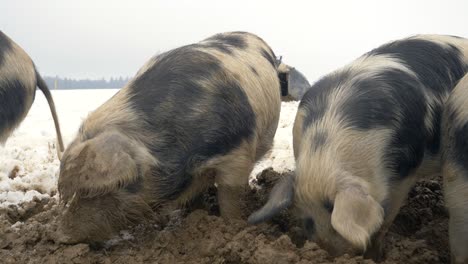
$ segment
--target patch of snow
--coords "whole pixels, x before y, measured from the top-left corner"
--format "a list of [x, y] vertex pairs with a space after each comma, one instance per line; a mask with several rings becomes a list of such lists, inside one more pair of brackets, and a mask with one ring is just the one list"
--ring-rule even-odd
[[[8, 139], [5, 145], [0, 148], [0, 208], [33, 200], [34, 196], [40, 199], [54, 196], [57, 191], [57, 187], [59, 163], [56, 154], [55, 144], [56, 140], [55, 129], [51, 113], [46, 100], [42, 93], [38, 90], [33, 104], [27, 116], [20, 126]], [[82, 121], [88, 114], [116, 93], [118, 89], [103, 89], [101, 90], [53, 90], [52, 92], [58, 113], [64, 140], [66, 144], [72, 140]], [[18, 171], [12, 175], [13, 170]]]
[[271, 151], [265, 155], [265, 157], [257, 163], [252, 172], [251, 177], [256, 175], [265, 169], [271, 167], [278, 172], [282, 172], [295, 169], [295, 165], [292, 141], [292, 134], [293, 126], [299, 102], [297, 101], [292, 101], [288, 102], [282, 102], [282, 105], [279, 123], [275, 136], [273, 146]]

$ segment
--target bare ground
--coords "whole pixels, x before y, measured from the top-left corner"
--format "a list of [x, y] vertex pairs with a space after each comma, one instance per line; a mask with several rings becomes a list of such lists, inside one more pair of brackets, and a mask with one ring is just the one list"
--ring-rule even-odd
[[[250, 226], [242, 221], [227, 221], [220, 218], [214, 188], [207, 191], [189, 209], [172, 212], [167, 223], [163, 225], [153, 222], [133, 227], [121, 232], [118, 236], [102, 245], [79, 244], [75, 245], [64, 245], [56, 242], [54, 233], [57, 227], [57, 216], [59, 212], [56, 199], [38, 200], [0, 210], [0, 263], [190, 263], [374, 263], [361, 257], [342, 256], [334, 259], [315, 244], [307, 241], [302, 237], [299, 224], [291, 212], [284, 212], [270, 222], [256, 226]], [[407, 205], [403, 207], [386, 239], [385, 250], [386, 254], [384, 263], [449, 263], [447, 223], [447, 213], [444, 207], [441, 186], [441, 178], [420, 181], [412, 190], [409, 196]], [[265, 200], [269, 190], [280, 174], [267, 169], [258, 178], [256, 183], [261, 189], [251, 191], [248, 196], [250, 211], [261, 206]]]

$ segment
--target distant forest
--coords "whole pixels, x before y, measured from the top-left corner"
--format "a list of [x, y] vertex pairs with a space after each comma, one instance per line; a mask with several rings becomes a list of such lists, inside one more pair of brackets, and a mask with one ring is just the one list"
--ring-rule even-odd
[[[105, 78], [99, 79], [78, 79], [55, 77], [45, 76], [44, 79], [50, 89], [102, 89], [121, 88], [132, 78], [128, 77], [121, 77], [115, 78], [113, 77], [108, 80], [104, 79]], [[55, 82], [57, 85], [56, 87]]]

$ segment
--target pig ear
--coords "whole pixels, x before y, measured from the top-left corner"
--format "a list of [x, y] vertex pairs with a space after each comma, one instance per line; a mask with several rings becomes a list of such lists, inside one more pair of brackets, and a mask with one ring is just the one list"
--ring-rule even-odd
[[70, 153], [69, 157], [63, 161], [62, 168], [59, 179], [59, 191], [64, 198], [73, 196], [74, 193], [80, 197], [89, 198], [105, 194], [134, 182], [144, 175], [151, 165], [155, 163], [154, 159], [149, 153], [146, 148], [139, 143], [119, 133], [110, 132], [100, 135], [95, 138], [80, 144], [84, 145], [77, 147], [76, 153]]
[[256, 224], [270, 219], [277, 214], [282, 210], [288, 208], [292, 203], [294, 195], [294, 177], [288, 176], [283, 178], [275, 185], [270, 194], [267, 203], [260, 209], [255, 212], [249, 216], [248, 221], [251, 224]]
[[358, 185], [352, 185], [344, 188], [337, 193], [334, 204], [334, 208], [331, 217], [331, 222], [334, 229], [342, 236], [356, 247], [365, 250], [370, 240], [371, 235], [381, 227], [383, 221], [384, 211], [382, 207], [366, 192]]

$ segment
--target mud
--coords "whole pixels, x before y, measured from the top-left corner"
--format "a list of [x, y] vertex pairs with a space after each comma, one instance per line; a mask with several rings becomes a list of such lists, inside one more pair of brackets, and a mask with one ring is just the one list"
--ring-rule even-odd
[[[361, 257], [342, 256], [334, 259], [314, 243], [308, 242], [301, 235], [299, 222], [292, 212], [286, 211], [268, 223], [252, 227], [241, 221], [231, 221], [220, 218], [215, 194], [216, 190], [212, 188], [186, 209], [172, 211], [167, 222], [163, 225], [155, 221], [130, 228], [104, 244], [98, 245], [79, 244], [73, 245], [64, 245], [56, 242], [55, 234], [59, 209], [56, 198], [38, 200], [0, 210], [0, 263], [187, 263], [374, 263]], [[441, 186], [441, 178], [420, 181], [409, 194], [407, 204], [401, 211], [386, 238], [384, 263], [449, 263], [449, 256], [447, 230], [447, 213], [444, 207]], [[249, 203], [247, 211], [251, 211], [261, 206], [267, 196], [269, 190], [278, 177], [289, 173], [279, 174], [271, 170], [265, 170], [252, 185], [260, 189], [254, 188], [247, 196]]]

